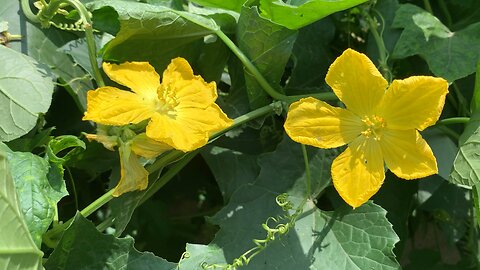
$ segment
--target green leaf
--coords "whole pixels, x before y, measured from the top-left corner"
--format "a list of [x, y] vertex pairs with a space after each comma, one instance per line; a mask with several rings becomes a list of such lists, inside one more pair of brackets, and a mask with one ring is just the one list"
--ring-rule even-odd
[[[84, 142], [77, 137], [72, 135], [63, 135], [53, 138], [48, 144], [47, 149], [47, 153], [48, 157], [51, 162], [62, 163], [68, 162], [73, 156], [77, 155], [85, 150], [86, 146]], [[65, 150], [71, 148], [71, 149], [65, 153], [60, 157], [58, 155], [61, 151], [65, 152]]]
[[0, 105], [3, 109], [0, 115], [0, 141], [9, 141], [25, 134], [35, 126], [39, 114], [47, 111], [50, 105], [54, 86], [51, 78], [45, 75], [45, 72], [35, 60], [25, 55], [3, 46], [0, 46], [0, 55], [2, 55], [2, 63], [0, 66]]
[[[239, 47], [252, 62], [272, 86], [277, 89], [280, 89], [280, 81], [284, 72], [285, 67], [290, 57], [294, 43], [297, 37], [297, 31], [293, 31], [280, 26], [260, 17], [257, 7], [253, 6], [251, 7], [243, 7], [240, 16], [238, 24], [237, 37]], [[247, 90], [251, 108], [258, 108], [269, 103], [269, 97], [258, 83], [254, 76], [245, 70], [245, 78]]]
[[8, 22], [4, 21], [0, 21], [0, 33], [8, 31]]
[[50, 225], [54, 217], [56, 209], [56, 205], [60, 199], [64, 196], [66, 191], [56, 189], [52, 187], [47, 177], [50, 166], [46, 160], [31, 153], [13, 152], [8, 154], [12, 177], [15, 183], [19, 197], [20, 205], [30, 232], [35, 243], [40, 247], [42, 240], [42, 236], [46, 231]]
[[106, 1], [93, 1], [87, 5], [92, 10], [98, 10], [105, 7], [112, 7], [118, 14], [118, 19], [120, 22], [120, 29], [115, 38], [106, 44], [102, 50], [104, 60], [122, 62], [131, 60], [142, 61], [148, 61], [160, 71], [164, 70], [173, 58], [181, 56], [190, 60], [197, 60], [203, 42], [202, 38], [207, 35], [212, 34], [214, 30], [219, 28], [216, 24], [214, 20], [193, 14], [174, 10], [164, 7], [135, 2], [113, 1], [104, 0]]
[[336, 12], [348, 9], [367, 1], [368, 0], [307, 0], [291, 1], [291, 4], [287, 4], [280, 0], [260, 0], [260, 4], [261, 16], [287, 28], [292, 29], [298, 29], [314, 22]]
[[453, 169], [450, 175], [449, 181], [453, 183], [471, 187], [480, 184], [480, 164], [479, 160], [480, 154], [480, 112], [478, 109], [472, 116], [463, 133], [460, 139], [460, 147], [455, 159], [453, 166]]
[[74, 99], [79, 108], [83, 111], [86, 107], [86, 92], [94, 88], [90, 76], [67, 55], [57, 49], [69, 41], [78, 37], [76, 35], [53, 27], [46, 29], [40, 29], [40, 26], [31, 23], [24, 17], [19, 5], [20, 1], [14, 0], [4, 0], [0, 6], [0, 17], [9, 23], [9, 32], [13, 34], [22, 34], [22, 42], [13, 42], [9, 43], [10, 47], [20, 52], [25, 53], [37, 60], [38, 62], [46, 65], [50, 68], [50, 72], [55, 75], [69, 92]]
[[415, 55], [420, 55], [427, 63], [431, 71], [436, 75], [444, 78], [451, 82], [469, 75], [475, 72], [477, 62], [480, 60], [480, 23], [476, 23], [456, 32], [452, 32], [445, 26], [434, 16], [428, 12], [416, 6], [409, 4], [403, 4], [398, 10], [393, 25], [395, 27], [404, 29], [396, 45], [392, 56], [395, 58], [404, 58]]
[[[345, 205], [332, 212], [318, 209], [312, 201], [308, 200], [301, 215], [296, 221], [295, 228], [268, 244], [267, 248], [249, 262], [248, 269], [264, 269], [266, 264], [271, 269], [400, 269], [391, 250], [398, 239], [385, 215], [386, 211], [370, 202], [354, 210]], [[245, 178], [240, 174], [234, 174], [239, 182], [243, 179], [244, 183], [234, 191], [227, 205], [210, 220], [221, 227], [213, 242], [206, 246], [188, 245], [187, 250], [190, 256], [180, 261], [179, 268], [198, 269], [200, 265], [230, 262], [254, 246], [252, 239], [263, 239], [266, 233], [262, 226], [269, 217], [277, 217], [286, 214], [274, 201], [279, 194], [287, 192], [291, 201], [297, 205], [306, 197], [306, 177], [301, 147], [286, 137], [274, 152], [265, 154], [259, 157], [260, 173], [254, 180]], [[312, 180], [313, 197], [329, 184], [330, 163], [338, 151], [315, 149], [309, 147], [308, 154]], [[218, 182], [232, 181], [231, 178], [219, 178]], [[277, 225], [270, 219], [270, 227]]]
[[111, 269], [152, 269], [171, 270], [176, 269], [176, 264], [168, 262], [161, 258], [155, 256], [151, 253], [145, 252], [141, 253], [134, 248], [134, 240], [130, 237], [120, 239], [110, 235], [105, 235], [99, 232], [92, 223], [78, 213], [70, 226], [64, 233], [57, 247], [51, 255], [45, 265], [46, 270], [65, 269], [103, 269], [108, 266]]
[[189, 1], [203, 6], [210, 7], [226, 9], [235, 11], [240, 12], [242, 5], [248, 0], [231, 0], [227, 1], [223, 0], [191, 0]]
[[0, 151], [0, 211], [1, 215], [0, 224], [0, 269], [13, 269], [38, 270], [42, 269], [42, 261], [43, 253], [37, 247], [33, 241], [26, 224], [22, 213], [21, 213], [13, 180], [10, 173], [10, 165], [8, 164], [5, 152]]

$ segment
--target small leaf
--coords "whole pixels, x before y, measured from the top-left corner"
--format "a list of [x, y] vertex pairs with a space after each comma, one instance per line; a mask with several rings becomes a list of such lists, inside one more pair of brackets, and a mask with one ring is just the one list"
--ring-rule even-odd
[[61, 198], [65, 196], [66, 191], [56, 189], [52, 187], [47, 177], [50, 166], [46, 160], [31, 153], [13, 152], [8, 154], [12, 177], [14, 181], [19, 197], [20, 205], [30, 232], [35, 243], [40, 247], [42, 240], [42, 236], [46, 231], [52, 222], [56, 209], [56, 205]]
[[419, 55], [426, 61], [432, 72], [436, 75], [444, 78], [451, 82], [469, 75], [475, 72], [477, 63], [480, 59], [480, 23], [472, 24], [465, 28], [456, 32], [452, 32], [445, 26], [434, 16], [428, 12], [416, 6], [409, 4], [404, 4], [398, 9], [393, 23], [393, 27], [404, 29], [394, 49], [392, 56], [396, 58], [404, 58], [415, 55]]
[[3, 109], [0, 115], [0, 141], [9, 141], [19, 137], [30, 131], [35, 125], [39, 114], [47, 111], [50, 106], [54, 86], [51, 77], [46, 76], [45, 72], [35, 60], [25, 55], [8, 48], [4, 46], [0, 46], [0, 55], [2, 55], [2, 63], [0, 66], [0, 105]]
[[78, 269], [103, 269], [107, 266], [111, 269], [132, 269], [153, 269], [172, 270], [176, 269], [176, 265], [156, 256], [151, 253], [145, 252], [141, 253], [134, 248], [134, 240], [130, 237], [120, 239], [110, 235], [105, 235], [99, 232], [92, 223], [78, 213], [70, 226], [64, 233], [58, 245], [45, 264], [46, 270], [67, 269], [75, 270]]
[[317, 0], [297, 1], [299, 5], [287, 4], [280, 0], [260, 0], [260, 4], [261, 16], [287, 28], [292, 29], [298, 29], [321, 19], [333, 13], [351, 8], [367, 1], [368, 0]]
[[13, 180], [10, 173], [10, 167], [7, 161], [6, 154], [3, 150], [0, 150], [0, 211], [1, 215], [0, 224], [0, 241], [1, 245], [0, 252], [0, 269], [14, 269], [37, 270], [41, 270], [43, 254], [37, 247], [33, 241], [26, 224], [22, 213], [20, 209]]
[[[71, 135], [64, 135], [62, 136], [58, 136], [53, 139], [48, 143], [47, 152], [48, 157], [51, 162], [57, 162], [64, 163], [69, 161], [73, 156], [77, 155], [85, 150], [86, 146], [84, 142], [75, 136]], [[57, 156], [60, 152], [65, 150], [69, 148], [72, 148], [61, 157]]]

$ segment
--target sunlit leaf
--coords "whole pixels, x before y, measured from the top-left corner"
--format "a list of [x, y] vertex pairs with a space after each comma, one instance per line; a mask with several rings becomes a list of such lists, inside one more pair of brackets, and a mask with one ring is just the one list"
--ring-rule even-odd
[[298, 29], [323, 18], [333, 13], [353, 7], [367, 1], [368, 0], [318, 0], [296, 1], [290, 1], [295, 3], [288, 4], [280, 0], [260, 0], [260, 4], [261, 16], [290, 29]]
[[8, 48], [0, 45], [0, 55], [2, 55], [2, 63], [0, 66], [0, 105], [1, 109], [0, 120], [0, 141], [9, 141], [27, 133], [35, 126], [39, 114], [46, 112], [50, 106], [53, 89], [53, 83], [51, 79], [37, 62], [33, 59], [25, 55]]

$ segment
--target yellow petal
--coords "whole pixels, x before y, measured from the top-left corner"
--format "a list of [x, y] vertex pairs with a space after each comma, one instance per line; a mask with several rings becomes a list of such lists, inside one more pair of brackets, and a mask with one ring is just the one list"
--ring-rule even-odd
[[346, 49], [342, 55], [338, 57], [330, 67], [326, 76], [326, 83], [330, 86], [341, 101], [345, 104], [347, 108], [361, 117], [367, 116], [373, 114], [375, 108], [382, 97], [387, 87], [388, 83], [382, 76], [375, 66], [367, 56], [350, 49]]
[[363, 204], [377, 192], [381, 186], [385, 177], [383, 160], [381, 150], [377, 141], [373, 139], [367, 139], [360, 137], [349, 145], [349, 147], [333, 161], [331, 171], [333, 183], [340, 196], [350, 205], [355, 208]]
[[150, 122], [147, 126], [146, 131], [147, 136], [154, 140], [167, 144], [174, 148], [185, 152], [192, 151], [205, 145], [208, 141], [208, 133], [192, 129], [184, 123], [176, 120], [175, 119], [163, 114], [156, 113], [152, 117]]
[[416, 130], [396, 130], [386, 129], [383, 133], [380, 143], [387, 167], [396, 175], [401, 178], [408, 179], [413, 179], [425, 177], [434, 174], [438, 173], [436, 160], [431, 149], [426, 142]]
[[154, 158], [167, 151], [172, 149], [172, 147], [168, 145], [151, 139], [147, 137], [145, 133], [141, 133], [133, 138], [131, 142], [131, 148], [134, 153], [139, 156], [146, 157], [144, 158], [150, 159]]
[[98, 134], [85, 134], [86, 138], [90, 141], [94, 140], [102, 144], [107, 149], [111, 151], [114, 151], [114, 147], [117, 146], [117, 137]]
[[291, 104], [289, 109], [284, 127], [287, 133], [293, 141], [322, 148], [332, 148], [341, 146], [352, 141], [360, 135], [363, 126], [360, 118], [349, 111], [344, 109], [333, 107], [322, 101], [309, 97]]
[[214, 103], [217, 97], [216, 85], [215, 82], [206, 83], [201, 76], [195, 76], [192, 69], [187, 61], [182, 58], [174, 58], [164, 72], [161, 86], [158, 94], [161, 99], [170, 96], [175, 96], [175, 98], [178, 103], [177, 108], [190, 107], [206, 108], [208, 106]]
[[149, 99], [155, 99], [157, 94], [157, 89], [160, 85], [160, 77], [153, 67], [147, 62], [127, 62], [120, 64], [112, 64], [104, 62], [103, 67], [104, 72], [114, 81], [129, 88], [136, 93]]
[[229, 119], [228, 117], [221, 109], [218, 105], [215, 103], [204, 109], [194, 108], [185, 108], [178, 111], [177, 115], [176, 120], [193, 130], [204, 132], [211, 134], [226, 128], [233, 124], [233, 120]]
[[113, 87], [103, 87], [96, 90], [89, 91], [87, 95], [87, 110], [82, 120], [91, 120], [98, 123], [108, 125], [124, 125], [132, 123], [138, 123], [151, 117], [155, 109], [155, 103], [149, 103], [142, 99], [142, 97], [134, 93], [128, 91], [124, 91]]
[[138, 190], [144, 190], [148, 185], [148, 173], [144, 167], [140, 163], [137, 156], [132, 152], [129, 145], [125, 145], [121, 144], [119, 148], [120, 158], [121, 173], [121, 177], [119, 182], [115, 188], [112, 196], [117, 197], [127, 192]]
[[445, 97], [448, 92], [448, 83], [445, 79], [426, 76], [415, 76], [402, 80], [394, 80], [384, 96], [378, 111], [385, 119], [389, 128], [406, 130], [409, 129], [415, 129], [422, 130], [429, 126], [433, 125], [438, 119], [442, 111], [445, 101]]

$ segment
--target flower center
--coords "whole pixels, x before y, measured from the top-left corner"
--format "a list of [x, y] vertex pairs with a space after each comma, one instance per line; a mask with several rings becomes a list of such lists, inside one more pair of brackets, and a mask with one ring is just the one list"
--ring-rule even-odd
[[364, 124], [365, 129], [360, 133], [363, 135], [368, 138], [372, 137], [376, 140], [380, 140], [382, 133], [382, 129], [386, 127], [387, 125], [386, 121], [383, 118], [376, 115], [372, 115], [374, 116], [366, 116], [361, 120]]
[[175, 118], [177, 114], [175, 108], [178, 104], [179, 103], [176, 98], [175, 93], [175, 92], [170, 90], [168, 86], [162, 86], [162, 88], [159, 92], [158, 99], [159, 97], [159, 101], [157, 105], [157, 111], [168, 116], [172, 118]]

